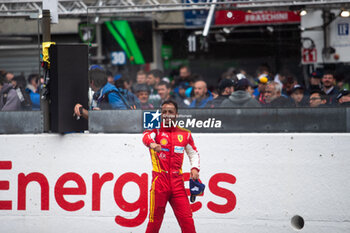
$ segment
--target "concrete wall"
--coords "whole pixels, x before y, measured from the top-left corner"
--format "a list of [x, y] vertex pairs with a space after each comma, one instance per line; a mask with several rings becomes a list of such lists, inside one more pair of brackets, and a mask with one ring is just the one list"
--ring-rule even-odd
[[[13, 36], [18, 35], [38, 35], [38, 24], [37, 20], [28, 20], [21, 18], [0, 18], [0, 34], [4, 36], [5, 35], [9, 35]], [[82, 20], [78, 19], [59, 19], [59, 24], [51, 24], [51, 34], [71, 34], [78, 33], [78, 23]], [[41, 23], [40, 25], [40, 34], [41, 32]]]
[[[197, 232], [219, 232], [284, 233], [294, 232], [302, 226], [297, 221], [292, 223], [293, 216], [300, 216], [305, 221], [301, 232], [328, 233], [349, 232], [350, 226], [350, 177], [349, 134], [194, 134], [193, 137], [201, 155], [201, 179], [206, 185], [205, 194], [192, 205]], [[151, 164], [148, 151], [141, 142], [141, 134], [81, 134], [55, 135], [42, 134], [38, 135], [0, 135], [0, 212], [1, 232], [59, 232], [144, 232], [147, 224]], [[180, 231], [171, 209], [168, 205], [161, 232], [173, 233]], [[104, 173], [107, 180], [100, 191], [96, 182]], [[189, 162], [185, 157], [184, 172], [189, 172]], [[40, 181], [44, 189], [36, 182], [25, 183], [31, 179]], [[75, 195], [67, 194], [74, 191]]]
[[[36, 35], [38, 32], [38, 23], [36, 19], [14, 18], [0, 18], [0, 33], [2, 36], [7, 35], [11, 36], [20, 35]], [[157, 20], [160, 24], [158, 29], [162, 29], [183, 28], [184, 20], [183, 12], [171, 12], [169, 13], [161, 13], [153, 15], [155, 20]], [[83, 16], [82, 19], [78, 18], [60, 18], [58, 24], [51, 24], [51, 33], [56, 34], [71, 34], [78, 33], [78, 23], [87, 19]], [[40, 32], [41, 30], [41, 23], [40, 25]]]

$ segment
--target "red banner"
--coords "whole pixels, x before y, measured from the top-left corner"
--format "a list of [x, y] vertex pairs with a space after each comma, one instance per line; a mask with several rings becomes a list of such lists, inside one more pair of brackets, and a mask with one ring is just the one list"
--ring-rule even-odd
[[300, 23], [301, 17], [297, 12], [289, 11], [258, 11], [249, 13], [244, 11], [234, 11], [222, 10], [220, 11], [216, 11], [215, 16], [215, 25], [244, 25], [269, 24], [292, 23]]
[[317, 61], [317, 50], [315, 48], [311, 49], [307, 49], [303, 48], [302, 51], [302, 63], [305, 64], [309, 64], [316, 63]]

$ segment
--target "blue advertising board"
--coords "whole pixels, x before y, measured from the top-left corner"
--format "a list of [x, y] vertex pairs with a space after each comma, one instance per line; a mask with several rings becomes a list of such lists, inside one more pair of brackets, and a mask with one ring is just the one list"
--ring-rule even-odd
[[338, 36], [348, 36], [349, 34], [349, 23], [347, 23], [341, 22], [343, 23], [338, 23]]
[[[204, 27], [208, 14], [209, 11], [207, 10], [187, 10], [189, 11], [184, 11], [185, 25], [187, 27]], [[193, 3], [204, 2], [208, 2], [205, 0], [192, 0]], [[183, 3], [190, 3], [190, 1], [186, 0], [182, 0]], [[190, 6], [189, 8], [191, 8]]]

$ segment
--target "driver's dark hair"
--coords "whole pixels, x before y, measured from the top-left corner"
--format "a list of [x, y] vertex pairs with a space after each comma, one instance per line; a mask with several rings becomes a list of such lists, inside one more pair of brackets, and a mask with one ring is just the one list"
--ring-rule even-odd
[[178, 113], [178, 106], [176, 102], [172, 100], [168, 100], [164, 101], [161, 105], [161, 109], [163, 106], [163, 105], [167, 104], [171, 104], [174, 105], [175, 109], [176, 109], [176, 113]]

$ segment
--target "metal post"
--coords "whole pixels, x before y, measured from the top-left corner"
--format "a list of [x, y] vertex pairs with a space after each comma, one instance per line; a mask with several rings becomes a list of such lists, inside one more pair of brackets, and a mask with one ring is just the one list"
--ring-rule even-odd
[[161, 57], [162, 41], [162, 34], [159, 32], [155, 30], [153, 30], [152, 35], [153, 33], [152, 39], [153, 37], [153, 49], [154, 67], [152, 68], [158, 69], [164, 70], [163, 64], [162, 55]]
[[323, 37], [324, 41], [323, 56], [327, 59], [331, 58], [330, 57], [331, 52], [330, 49], [330, 29], [329, 25], [331, 21], [331, 17], [330, 10], [328, 9], [324, 9], [323, 12], [322, 16], [323, 20]]
[[51, 40], [51, 36], [50, 25], [51, 21], [50, 16], [50, 10], [43, 10], [42, 13], [42, 28], [43, 38], [43, 42], [50, 42]]
[[41, 64], [40, 53], [41, 55], [40, 46], [40, 21], [39, 14], [40, 16], [40, 12], [38, 9], [37, 22], [37, 37], [38, 49], [37, 47], [38, 51], [38, 72], [39, 78], [40, 80], [41, 72]]
[[302, 69], [305, 85], [305, 87], [307, 90], [310, 86], [310, 82], [309, 77], [310, 69], [309, 71], [310, 66], [308, 65], [302, 65]]
[[217, 0], [212, 0], [212, 4], [211, 4], [209, 12], [207, 18], [203, 32], [202, 36], [203, 35], [205, 37], [207, 36], [209, 31], [211, 22], [212, 20], [216, 5]]
[[[43, 42], [49, 42], [51, 41], [50, 22], [50, 11], [48, 10], [43, 10], [42, 13], [42, 28]], [[41, 110], [43, 113], [43, 120], [44, 128], [43, 126], [44, 132], [49, 132], [50, 128], [49, 111], [49, 104], [48, 99], [43, 99], [42, 96], [43, 93], [41, 89], [40, 98], [40, 106]], [[45, 72], [44, 70], [44, 76], [45, 74], [46, 70]]]
[[104, 58], [102, 51], [103, 47], [102, 49], [102, 38], [101, 29], [101, 25], [100, 23], [96, 23], [96, 35], [97, 51], [97, 63], [100, 64], [101, 64]]

